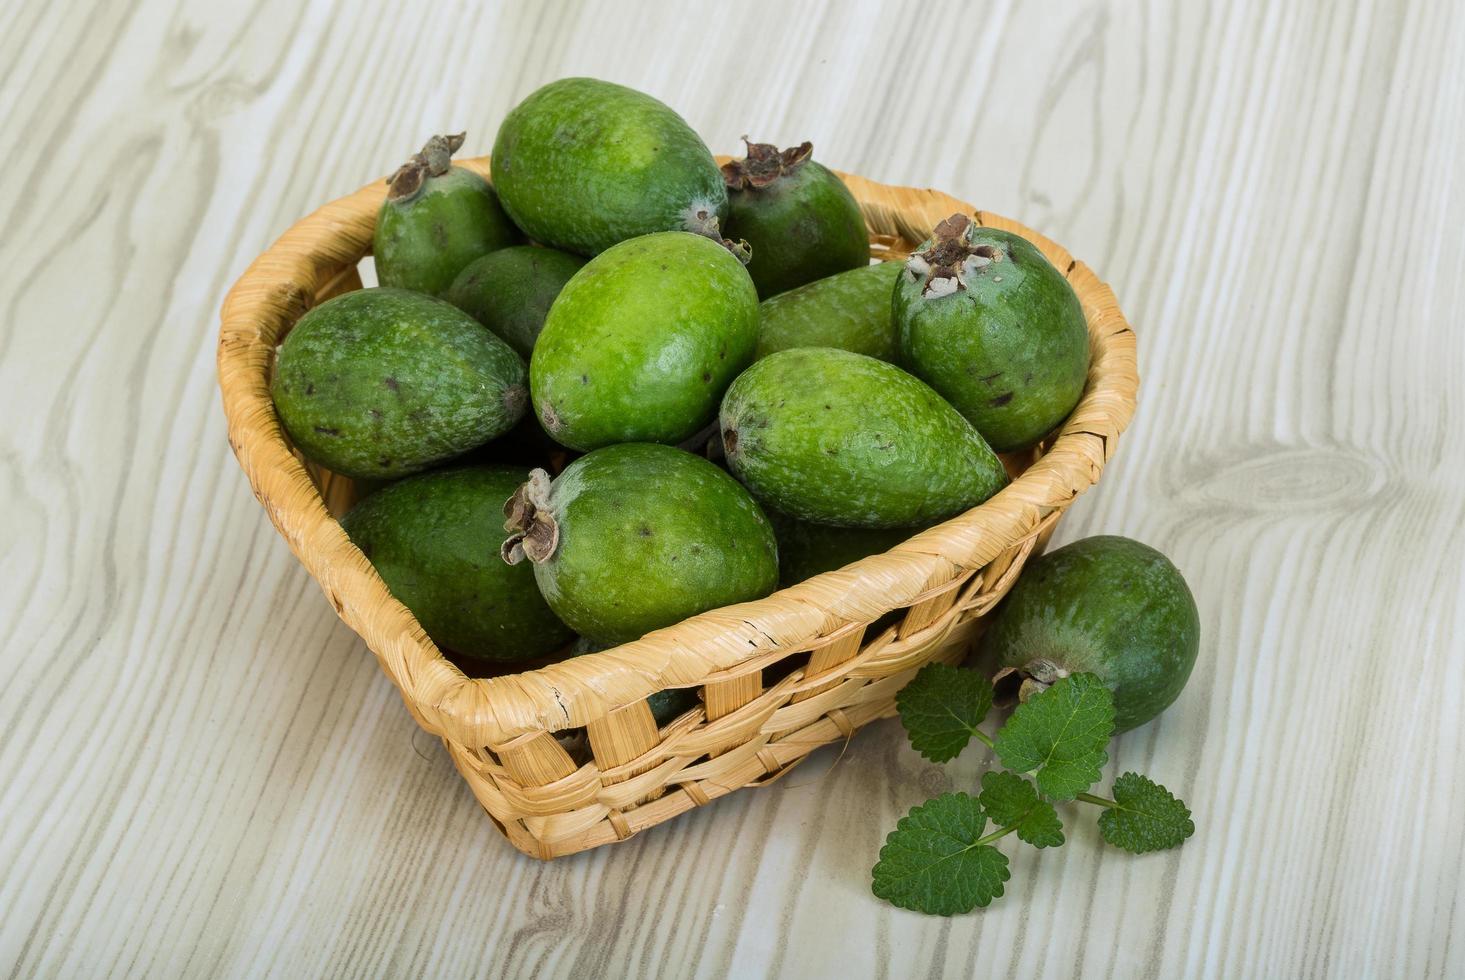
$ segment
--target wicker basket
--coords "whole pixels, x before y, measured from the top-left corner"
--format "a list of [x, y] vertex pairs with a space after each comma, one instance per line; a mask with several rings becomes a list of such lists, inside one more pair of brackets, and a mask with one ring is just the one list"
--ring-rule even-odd
[[[322, 208], [291, 227], [233, 286], [223, 306], [218, 366], [230, 443], [266, 512], [346, 623], [368, 643], [419, 725], [441, 739], [477, 798], [516, 848], [544, 860], [611, 843], [745, 786], [769, 783], [816, 749], [894, 711], [894, 694], [925, 662], [962, 659], [988, 610], [1008, 591], [1028, 556], [1042, 547], [1069, 503], [1097, 480], [1134, 408], [1137, 384], [1134, 338], [1109, 288], [1060, 246], [1016, 223], [936, 192], [883, 185], [842, 174], [864, 210], [874, 256], [902, 256], [953, 211], [973, 212], [980, 223], [1018, 232], [1035, 243], [1075, 287], [1088, 319], [1093, 355], [1085, 396], [1055, 440], [1025, 458], [1006, 460], [1016, 479], [993, 499], [895, 548], [756, 601], [714, 610], [611, 650], [515, 674], [470, 679], [441, 655], [406, 608], [396, 601], [335, 520], [355, 499], [352, 482], [306, 462], [293, 450], [276, 417], [268, 391], [274, 349], [305, 309], [361, 285], [356, 266], [370, 248], [375, 216], [387, 189], [381, 180]], [[702, 704], [659, 730], [644, 699], [660, 689], [700, 687]], [[579, 765], [565, 748], [566, 734], [583, 726], [592, 758]], [[461, 162], [486, 176], [488, 159]], [[871, 626], [897, 609], [892, 626]]]

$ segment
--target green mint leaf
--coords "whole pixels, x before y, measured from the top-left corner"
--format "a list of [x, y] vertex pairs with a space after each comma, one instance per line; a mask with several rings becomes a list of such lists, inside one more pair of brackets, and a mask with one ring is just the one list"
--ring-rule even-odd
[[1127, 771], [1116, 780], [1113, 787], [1114, 805], [1104, 810], [1098, 822], [1101, 834], [1108, 843], [1137, 854], [1176, 847], [1193, 834], [1195, 829], [1188, 807], [1164, 787], [1137, 773]]
[[1052, 804], [1040, 798], [1030, 780], [1011, 772], [990, 770], [982, 776], [979, 801], [993, 823], [1000, 827], [1016, 827], [1015, 832], [1020, 839], [1037, 848], [1062, 846], [1065, 840], [1058, 814]]
[[996, 752], [1004, 765], [1015, 772], [1032, 773], [1042, 794], [1054, 799], [1070, 799], [1099, 780], [1101, 769], [1108, 757], [1105, 748], [1114, 730], [1115, 712], [1112, 695], [1095, 674], [1077, 674], [1061, 679], [1018, 706], [996, 737]]
[[930, 761], [940, 763], [953, 759], [964, 749], [992, 706], [993, 690], [990, 682], [974, 671], [961, 669], [942, 663], [930, 663], [923, 667], [911, 681], [896, 694], [897, 709], [914, 749]]
[[987, 821], [978, 800], [964, 793], [947, 793], [911, 810], [888, 836], [872, 873], [874, 894], [898, 907], [929, 914], [950, 916], [986, 906], [1003, 892], [1003, 884], [1010, 876], [1007, 858], [991, 844], [979, 843]]

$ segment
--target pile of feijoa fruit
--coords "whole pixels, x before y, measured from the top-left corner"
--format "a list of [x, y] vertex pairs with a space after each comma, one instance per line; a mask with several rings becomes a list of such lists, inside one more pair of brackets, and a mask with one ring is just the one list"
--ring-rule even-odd
[[868, 233], [857, 202], [839, 177], [813, 159], [809, 142], [786, 150], [749, 142], [742, 158], [721, 166], [682, 117], [652, 97], [606, 81], [572, 77], [543, 86], [507, 114], [492, 147], [492, 182], [451, 162], [464, 136], [435, 136], [388, 179], [372, 249], [380, 286], [338, 295], [305, 313], [280, 347], [272, 385], [277, 414], [295, 445], [314, 462], [373, 488], [341, 522], [352, 539], [433, 640], [470, 668], [533, 662], [621, 643], [713, 608], [749, 600], [884, 549], [987, 500], [1009, 481], [999, 452], [1025, 451], [1056, 431], [1080, 399], [1091, 357], [1084, 313], [1065, 277], [1027, 240], [952, 214], [907, 261], [871, 264]]

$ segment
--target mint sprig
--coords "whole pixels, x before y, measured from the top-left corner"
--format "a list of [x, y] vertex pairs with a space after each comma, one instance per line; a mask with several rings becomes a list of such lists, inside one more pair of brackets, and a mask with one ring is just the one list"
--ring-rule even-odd
[[1114, 732], [1115, 712], [1112, 695], [1095, 674], [1079, 674], [1062, 679], [1018, 707], [996, 736], [995, 749], [1003, 764], [1016, 772], [1032, 772], [1042, 794], [1055, 799], [1071, 799], [1097, 782], [1108, 757], [1105, 748]]
[[973, 736], [986, 737], [978, 728], [993, 704], [993, 686], [977, 673], [940, 663], [932, 663], [923, 668], [914, 679], [896, 694], [896, 706], [913, 748], [930, 761], [940, 763], [954, 759], [967, 745]]
[[1041, 798], [1031, 782], [1018, 774], [1006, 771], [990, 770], [982, 775], [979, 800], [989, 817], [999, 825], [1013, 828], [1018, 838], [1038, 848], [1061, 846], [1065, 841], [1060, 820], [1052, 803]]
[[982, 775], [980, 796], [948, 792], [912, 809], [888, 836], [871, 875], [874, 894], [904, 909], [947, 916], [982, 908], [1001, 895], [1010, 876], [1008, 858], [994, 845], [1009, 834], [1036, 848], [1062, 846], [1066, 840], [1054, 802], [1072, 800], [1102, 807], [1098, 828], [1106, 842], [1136, 854], [1178, 846], [1195, 832], [1189, 809], [1165, 788], [1137, 773], [1127, 772], [1114, 781], [1111, 799], [1088, 793], [1108, 759], [1107, 745], [1113, 734], [1115, 713], [1112, 694], [1095, 674], [1079, 674], [1060, 679], [1019, 706], [992, 737], [979, 728], [992, 706], [992, 685], [974, 672], [934, 663], [923, 668], [897, 698], [897, 707], [914, 749], [938, 763], [955, 758], [974, 736], [992, 749], [1008, 770], [990, 770]]
[[1004, 834], [1005, 830], [983, 837], [987, 819], [978, 800], [964, 793], [946, 793], [911, 810], [888, 836], [872, 873], [874, 894], [901, 908], [941, 915], [961, 914], [986, 905], [1003, 894], [1003, 884], [1010, 876], [1007, 857], [990, 843]]
[[1189, 808], [1164, 787], [1137, 773], [1127, 772], [1117, 779], [1112, 787], [1113, 801], [1081, 793], [1080, 799], [1106, 808], [1098, 822], [1099, 829], [1106, 842], [1136, 854], [1176, 847], [1193, 834], [1195, 829]]

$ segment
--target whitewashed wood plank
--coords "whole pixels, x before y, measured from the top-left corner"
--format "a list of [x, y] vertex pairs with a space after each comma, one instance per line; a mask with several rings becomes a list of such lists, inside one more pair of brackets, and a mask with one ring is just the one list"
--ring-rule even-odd
[[[1455, 323], [1465, 302], [1465, 10], [1443, 2], [1027, 5], [854, 3], [415, 5], [298, 3], [73, 5], [22, 0], [0, 29], [0, 106], [9, 193], [0, 199], [0, 562], [0, 660], [0, 967], [17, 976], [644, 975], [1454, 976], [1465, 972], [1464, 675], [1459, 671], [1465, 513], [1465, 336]], [[541, 866], [501, 843], [433, 741], [418, 733], [374, 663], [271, 532], [225, 447], [212, 374], [215, 310], [232, 277], [298, 215], [391, 169], [433, 131], [467, 127], [470, 147], [486, 151], [502, 113], [540, 82], [589, 73], [645, 88], [674, 105], [723, 153], [743, 134], [788, 143], [811, 137], [822, 160], [882, 180], [934, 186], [1044, 229], [1112, 281], [1141, 338], [1142, 410], [1099, 489], [1077, 505], [1062, 533], [1127, 532], [1167, 550], [1187, 573], [1204, 610], [1204, 658], [1184, 698], [1158, 723], [1121, 739], [1111, 769], [1142, 768], [1178, 789], [1196, 808], [1198, 835], [1178, 852], [1135, 859], [1105, 851], [1086, 822], [1060, 852], [1016, 855], [1008, 896], [984, 913], [944, 922], [889, 909], [868, 896], [867, 872], [884, 833], [907, 807], [981, 772], [976, 751], [944, 771], [919, 761], [889, 725], [821, 754], [773, 789], [740, 794], [611, 849]]]

